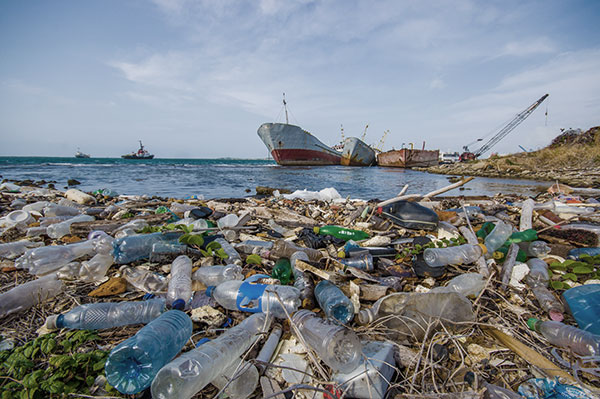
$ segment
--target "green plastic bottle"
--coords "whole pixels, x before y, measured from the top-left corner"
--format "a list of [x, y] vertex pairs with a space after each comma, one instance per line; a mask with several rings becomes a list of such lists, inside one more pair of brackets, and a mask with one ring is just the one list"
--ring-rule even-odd
[[320, 227], [314, 227], [314, 232], [318, 234], [325, 235], [331, 235], [337, 238], [344, 240], [353, 240], [357, 241], [362, 240], [369, 238], [369, 234], [363, 231], [350, 229], [338, 226], [328, 225]]
[[[505, 244], [494, 252], [493, 256], [499, 263], [503, 263], [505, 259], [509, 249], [509, 244]], [[527, 261], [527, 255], [523, 250], [519, 249], [517, 255], [516, 261], [523, 263]]]
[[520, 232], [516, 232], [511, 235], [506, 241], [506, 245], [513, 243], [528, 242], [537, 240], [538, 238], [536, 230], [532, 229], [528, 229]]
[[292, 274], [291, 264], [289, 259], [285, 258], [281, 258], [277, 260], [273, 268], [271, 277], [279, 279], [282, 285], [286, 285], [290, 282]]
[[483, 239], [493, 230], [495, 226], [494, 223], [490, 222], [485, 222], [481, 227], [476, 233], [476, 237]]

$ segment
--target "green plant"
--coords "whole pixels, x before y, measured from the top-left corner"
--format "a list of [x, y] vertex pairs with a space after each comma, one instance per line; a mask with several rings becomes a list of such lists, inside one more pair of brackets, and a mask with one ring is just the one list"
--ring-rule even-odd
[[551, 279], [550, 286], [556, 290], [565, 290], [571, 288], [571, 285], [565, 281], [570, 281], [579, 283], [583, 283], [588, 280], [593, 279], [600, 279], [600, 254], [593, 257], [588, 255], [582, 255], [579, 261], [568, 259], [563, 262], [554, 262], [549, 265], [549, 272]]
[[[98, 337], [94, 331], [81, 331], [68, 331], [64, 336], [53, 333], [41, 336], [9, 351], [0, 351], [0, 383], [1, 399], [33, 399], [53, 397], [64, 397], [70, 393], [77, 393], [90, 394], [89, 389], [93, 384], [97, 376], [104, 374], [104, 366], [109, 352], [98, 349], [94, 342]], [[105, 387], [115, 393], [114, 389]]]
[[396, 259], [411, 257], [423, 253], [424, 250], [428, 248], [442, 248], [456, 246], [461, 245], [466, 243], [466, 239], [460, 235], [458, 238], [452, 238], [448, 239], [444, 238], [440, 240], [434, 242], [430, 242], [424, 245], [416, 244], [412, 248], [410, 247], [402, 249], [398, 255], [396, 255]]

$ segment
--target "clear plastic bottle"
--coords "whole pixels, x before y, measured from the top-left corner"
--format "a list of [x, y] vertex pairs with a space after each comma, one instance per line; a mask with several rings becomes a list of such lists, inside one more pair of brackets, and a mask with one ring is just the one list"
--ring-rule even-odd
[[547, 255], [551, 252], [551, 247], [544, 241], [537, 240], [530, 242], [522, 242], [518, 244], [521, 249], [530, 257], [543, 257]]
[[438, 287], [434, 288], [429, 292], [457, 292], [467, 297], [474, 298], [478, 296], [485, 286], [486, 280], [484, 276], [478, 273], [464, 273], [452, 278], [445, 287]]
[[308, 256], [311, 262], [317, 262], [324, 256], [321, 252], [315, 249], [308, 248], [299, 246], [289, 241], [283, 240], [276, 240], [272, 248], [269, 252], [269, 258], [276, 260], [280, 258], [290, 258], [293, 253], [299, 251], [305, 252]]
[[[252, 281], [244, 281], [231, 280], [222, 283], [215, 287], [208, 287], [206, 295], [211, 296], [222, 306], [226, 309], [231, 310], [236, 310], [255, 313], [260, 312], [266, 313], [268, 312], [277, 318], [283, 319], [287, 318], [286, 311], [290, 315], [297, 310], [300, 305], [300, 292], [294, 287], [289, 286], [258, 284]], [[277, 296], [277, 295], [281, 298], [281, 304]]]
[[290, 259], [290, 263], [294, 277], [294, 287], [300, 291], [300, 297], [305, 307], [313, 309], [315, 305], [314, 290], [315, 285], [313, 280], [309, 273], [303, 272], [296, 268], [296, 263], [298, 260], [308, 262], [309, 260], [308, 255], [304, 252], [298, 251], [293, 253]]
[[64, 285], [62, 281], [58, 280], [56, 274], [51, 274], [47, 276], [21, 284], [4, 293], [0, 294], [0, 318], [16, 312], [24, 311], [61, 293], [64, 289]]
[[47, 246], [31, 249], [27, 251], [15, 261], [15, 267], [27, 270], [32, 274], [46, 274], [59, 269], [70, 262], [82, 256], [90, 255], [95, 252], [93, 239], [72, 244]]
[[217, 227], [220, 229], [225, 229], [233, 227], [235, 227], [239, 221], [239, 217], [237, 215], [233, 214], [229, 214], [217, 220]]
[[256, 366], [261, 375], [265, 372], [268, 365], [259, 362], [269, 363], [273, 355], [279, 344], [282, 333], [282, 328], [278, 325], [276, 325], [265, 342], [256, 359], [257, 361]]
[[523, 202], [521, 208], [521, 213], [520, 220], [519, 231], [524, 231], [532, 228], [532, 221], [533, 211], [535, 203], [536, 202], [529, 198]]
[[245, 254], [263, 254], [269, 250], [273, 247], [273, 242], [269, 241], [250, 240], [246, 240], [234, 245], [235, 249]]
[[216, 286], [226, 281], [235, 280], [243, 280], [244, 278], [241, 267], [235, 264], [230, 264], [225, 266], [205, 266], [201, 267], [192, 275], [192, 279], [200, 281], [207, 287], [212, 286]]
[[539, 258], [532, 258], [527, 261], [527, 264], [530, 270], [528, 275], [525, 277], [525, 281], [532, 290], [532, 292], [543, 310], [549, 313], [551, 318], [556, 321], [562, 321], [563, 318], [564, 308], [563, 304], [557, 299], [547, 287], [549, 282], [548, 264]]
[[168, 282], [167, 278], [159, 274], [144, 269], [129, 267], [121, 267], [121, 276], [130, 284], [138, 290], [149, 293], [159, 293], [167, 290]]
[[47, 205], [43, 208], [43, 212], [44, 216], [48, 217], [61, 216], [75, 216], [81, 214], [80, 209], [68, 206], [65, 206], [52, 203], [47, 203]]
[[223, 238], [218, 238], [214, 240], [214, 241], [220, 244], [222, 249], [223, 249], [228, 256], [226, 260], [227, 263], [231, 263], [242, 262], [241, 258], [239, 254], [229, 242]]
[[327, 317], [336, 319], [338, 321], [343, 324], [349, 323], [354, 317], [354, 306], [351, 300], [334, 284], [326, 280], [323, 280], [317, 284], [314, 291], [317, 301]]
[[29, 212], [35, 211], [36, 212], [41, 213], [45, 207], [49, 206], [51, 203], [47, 201], [39, 201], [26, 205], [22, 207], [22, 210]]
[[146, 324], [157, 318], [166, 310], [164, 298], [156, 298], [144, 301], [132, 302], [107, 302], [91, 303], [78, 306], [68, 312], [58, 315], [53, 315], [47, 318], [46, 325], [49, 329], [58, 329], [62, 328], [95, 330], [115, 327], [133, 324]]
[[116, 346], [110, 353], [105, 366], [105, 373], [108, 382], [120, 392], [126, 394], [132, 394], [140, 392], [150, 386], [153, 380], [160, 369], [177, 355], [191, 336], [193, 325], [188, 315], [178, 310], [170, 310], [158, 317], [138, 331], [135, 335]]
[[488, 253], [491, 254], [503, 245], [512, 233], [513, 229], [511, 225], [502, 221], [498, 221], [492, 231], [486, 236], [484, 240], [484, 244], [486, 248]]
[[354, 331], [331, 320], [322, 319], [314, 313], [306, 309], [302, 309], [294, 314], [292, 318], [292, 325], [295, 325], [298, 330], [293, 332], [300, 335], [302, 339], [310, 348], [316, 352], [318, 358], [334, 370], [342, 372], [349, 372], [355, 369], [359, 364], [362, 351], [362, 347], [359, 339]]
[[78, 273], [78, 278], [85, 282], [92, 282], [100, 280], [105, 276], [109, 268], [114, 264], [114, 260], [111, 255], [105, 254], [97, 254], [88, 261], [82, 261]]
[[481, 244], [463, 244], [465, 245], [443, 248], [428, 248], [424, 250], [423, 257], [426, 263], [431, 267], [439, 267], [451, 264], [461, 265], [464, 264], [470, 264], [476, 261], [480, 257], [486, 253], [486, 247]]
[[129, 235], [133, 235], [137, 234], [136, 232], [141, 230], [145, 227], [149, 226], [146, 220], [140, 219], [134, 219], [127, 223], [114, 230], [114, 234], [115, 238], [121, 238]]
[[84, 215], [78, 215], [60, 223], [54, 224], [48, 227], [47, 231], [47, 235], [52, 238], [57, 239], [69, 234], [70, 234], [71, 224], [78, 222], [87, 222], [95, 220], [94, 216]]
[[236, 326], [229, 329], [217, 338], [183, 354], [163, 367], [152, 382], [151, 391], [152, 397], [158, 399], [168, 399], [172, 398], [189, 399], [216, 378], [222, 374], [259, 338], [261, 333], [268, 330], [272, 319], [264, 314], [256, 314], [247, 318]]
[[22, 240], [18, 241], [0, 244], [0, 258], [13, 259], [23, 254], [26, 250], [43, 246], [45, 244], [42, 242], [34, 242], [27, 240]]
[[259, 381], [259, 372], [256, 366], [251, 363], [244, 360], [238, 359], [233, 363], [219, 376], [210, 383], [224, 392], [229, 398], [241, 399], [245, 399], [254, 393]]
[[557, 321], [542, 321], [531, 317], [527, 322], [530, 329], [540, 333], [553, 345], [569, 349], [582, 356], [600, 356], [600, 336], [591, 333], [572, 326], [567, 325]]
[[177, 244], [181, 233], [179, 232], [170, 232], [165, 234], [161, 233], [141, 234], [128, 236], [114, 240], [113, 246], [114, 248], [113, 255], [117, 264], [126, 264], [138, 260], [148, 258], [152, 250], [152, 245], [158, 242], [167, 242]]
[[190, 258], [184, 255], [181, 255], [174, 260], [171, 267], [171, 276], [168, 284], [167, 297], [167, 303], [173, 307], [173, 308], [183, 310], [191, 300], [193, 294], [192, 287], [192, 281], [191, 277], [192, 269], [192, 262]]

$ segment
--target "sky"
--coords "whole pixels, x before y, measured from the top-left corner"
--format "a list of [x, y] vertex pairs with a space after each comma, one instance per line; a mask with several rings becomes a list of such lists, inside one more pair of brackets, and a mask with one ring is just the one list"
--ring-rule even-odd
[[365, 141], [383, 150], [410, 145], [445, 151], [461, 151], [464, 145], [475, 151], [518, 114], [547, 92], [550, 96], [533, 114], [493, 148], [492, 152], [509, 153], [544, 147], [565, 128], [587, 129], [600, 124], [600, 1], [564, 0], [481, 0], [217, 0], [8, 0], [0, 2], [0, 156], [72, 156], [78, 148], [94, 157], [116, 157], [137, 149], [139, 139], [158, 158], [266, 158], [267, 150], [256, 131], [264, 122], [283, 122], [282, 97], [285, 92], [291, 123], [298, 125], [331, 146], [340, 142], [342, 125], [345, 136], [362, 136], [367, 126]]

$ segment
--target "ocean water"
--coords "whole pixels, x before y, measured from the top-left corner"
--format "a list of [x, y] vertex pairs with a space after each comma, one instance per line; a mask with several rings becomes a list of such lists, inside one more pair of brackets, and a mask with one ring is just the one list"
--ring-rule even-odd
[[[406, 169], [375, 167], [316, 166], [291, 167], [278, 165], [272, 160], [204, 159], [174, 159], [128, 160], [117, 158], [92, 158], [88, 159], [37, 157], [0, 157], [0, 175], [2, 179], [55, 181], [56, 189], [66, 189], [68, 179], [75, 179], [82, 183], [76, 187], [84, 191], [92, 191], [103, 188], [111, 188], [120, 194], [151, 195], [179, 198], [184, 198], [194, 195], [203, 196], [207, 199], [216, 198], [238, 198], [254, 195], [257, 186], [316, 191], [333, 186], [343, 197], [367, 199], [386, 199], [396, 196], [405, 184], [409, 185], [407, 193], [424, 194], [449, 185], [448, 176], [432, 174]], [[498, 193], [509, 194], [534, 195], [538, 192], [536, 188], [549, 186], [551, 182], [537, 182], [526, 180], [502, 179], [477, 177], [466, 185], [464, 190], [455, 189], [444, 194], [451, 196], [494, 195]]]

